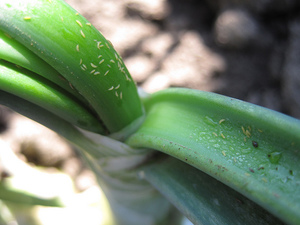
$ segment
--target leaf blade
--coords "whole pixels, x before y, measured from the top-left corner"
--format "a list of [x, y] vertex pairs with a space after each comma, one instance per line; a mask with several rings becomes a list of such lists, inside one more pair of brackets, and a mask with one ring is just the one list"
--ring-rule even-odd
[[[289, 223], [296, 223], [300, 221], [299, 211], [300, 207], [299, 201], [300, 169], [298, 165], [300, 144], [300, 124], [298, 120], [270, 110], [234, 99], [212, 93], [203, 92], [185, 89], [170, 89], [156, 93], [144, 101], [147, 113], [147, 118], [139, 130], [127, 140], [127, 144], [136, 147], [145, 147], [158, 150], [175, 157], [207, 173], [238, 191]], [[276, 162], [272, 162], [271, 155], [275, 152], [282, 152], [281, 158]], [[252, 140], [258, 142], [258, 147], [253, 146]]]

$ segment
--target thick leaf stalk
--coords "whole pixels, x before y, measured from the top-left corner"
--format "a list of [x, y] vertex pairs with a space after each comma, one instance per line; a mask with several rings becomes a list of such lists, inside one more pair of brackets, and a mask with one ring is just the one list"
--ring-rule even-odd
[[143, 111], [141, 103], [137, 93], [136, 86], [118, 53], [114, 49], [111, 43], [103, 37], [101, 33], [94, 27], [83, 17], [62, 0], [18, 0], [14, 1], [0, 1], [0, 28], [5, 34], [19, 42], [46, 62], [63, 76], [70, 84], [89, 104], [103, 122], [109, 133], [118, 132], [129, 126], [143, 116]]

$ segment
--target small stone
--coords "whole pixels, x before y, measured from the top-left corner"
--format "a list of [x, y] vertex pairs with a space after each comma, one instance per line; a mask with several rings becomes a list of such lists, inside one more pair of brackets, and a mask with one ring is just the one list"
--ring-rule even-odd
[[170, 82], [169, 78], [165, 75], [158, 73], [153, 75], [148, 79], [146, 80], [142, 86], [142, 87], [146, 92], [150, 93], [154, 93], [154, 92], [168, 88], [170, 86]]
[[138, 55], [128, 58], [125, 59], [124, 62], [128, 69], [131, 75], [136, 82], [139, 83], [143, 82], [151, 73], [154, 69], [155, 68], [155, 64], [153, 60], [152, 60], [148, 57], [144, 55]]
[[137, 14], [143, 18], [151, 20], [161, 20], [165, 18], [168, 14], [169, 12], [169, 7], [166, 0], [127, 0], [126, 4], [129, 11], [133, 13]]
[[258, 34], [259, 30], [258, 25], [256, 21], [247, 11], [239, 9], [229, 9], [222, 12], [218, 17], [215, 23], [214, 29], [215, 31], [215, 39], [218, 44], [223, 47], [237, 49], [242, 49], [249, 46], [256, 38]]

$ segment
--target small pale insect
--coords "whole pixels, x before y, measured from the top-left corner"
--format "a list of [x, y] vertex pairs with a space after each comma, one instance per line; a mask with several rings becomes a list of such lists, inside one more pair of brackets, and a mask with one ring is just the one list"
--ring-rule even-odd
[[83, 31], [81, 29], [80, 32], [83, 38], [85, 38], [85, 35]]
[[226, 119], [221, 119], [219, 122], [219, 124], [223, 123], [225, 120]]
[[81, 51], [79, 49], [79, 44], [77, 44], [76, 47], [77, 52]]
[[247, 129], [245, 133], [248, 138], [252, 135], [251, 134]]
[[108, 89], [110, 91], [114, 89], [114, 86], [112, 86], [112, 87]]
[[224, 140], [225, 138], [225, 137], [223, 133], [221, 133], [221, 136]]
[[89, 64], [94, 68], [97, 68], [97, 66], [92, 63]]
[[25, 20], [31, 20], [31, 17], [30, 16], [26, 16], [22, 18]]
[[82, 25], [80, 21], [78, 20], [76, 20], [76, 22], [81, 28], [82, 26]]
[[246, 132], [243, 126], [241, 127], [244, 134], [246, 135]]

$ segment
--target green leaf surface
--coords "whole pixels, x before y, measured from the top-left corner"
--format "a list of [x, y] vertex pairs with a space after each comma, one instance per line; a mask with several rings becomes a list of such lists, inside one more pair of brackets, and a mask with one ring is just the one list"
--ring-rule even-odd
[[104, 133], [104, 129], [94, 115], [90, 112], [76, 99], [56, 85], [45, 79], [25, 69], [16, 67], [15, 65], [8, 63], [4, 61], [0, 61], [0, 89], [18, 96], [31, 102], [35, 103], [75, 125], [84, 129], [91, 130], [95, 132]]
[[300, 121], [274, 111], [235, 99], [211, 93], [179, 88], [165, 90], [154, 94], [144, 101], [147, 114], [146, 120], [137, 132], [126, 141], [129, 146], [155, 149], [175, 157], [199, 169], [235, 189], [290, 224], [300, 224], [300, 169], [299, 165], [300, 151]]
[[114, 49], [111, 43], [103, 37], [101, 33], [94, 27], [82, 16], [62, 0], [16, 0], [12, 1], [8, 0], [4, 0], [0, 2], [0, 29], [4, 32], [40, 57], [61, 74], [89, 103], [104, 123], [109, 132], [113, 133], [121, 130], [128, 126], [137, 119], [143, 116], [143, 110], [134, 81], [133, 81], [120, 56]]
[[252, 201], [225, 185], [208, 175], [187, 164], [180, 161], [172, 157], [168, 157], [167, 159], [155, 161], [143, 167], [139, 173], [141, 177], [149, 181], [155, 187], [181, 211], [193, 224], [198, 225], [212, 224], [217, 225], [224, 225], [241, 224], [245, 225], [274, 224], [283, 224], [280, 220], [270, 214]]
[[83, 102], [86, 102], [83, 98], [68, 82], [68, 81], [63, 78], [56, 70], [35, 54], [24, 46], [0, 30], [0, 59], [4, 59], [4, 60], [17, 65], [33, 72], [49, 80], [62, 88], [73, 95], [78, 99], [79, 99]]

